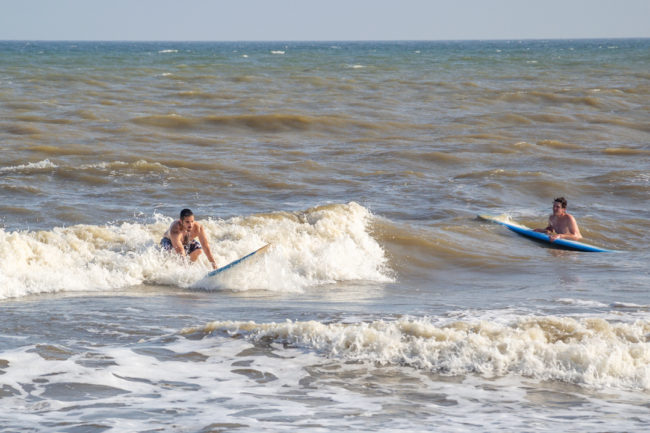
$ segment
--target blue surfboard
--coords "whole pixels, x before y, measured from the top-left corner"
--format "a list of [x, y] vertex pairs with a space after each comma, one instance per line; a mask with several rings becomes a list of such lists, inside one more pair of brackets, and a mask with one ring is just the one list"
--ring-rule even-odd
[[272, 244], [268, 244], [230, 263], [208, 273], [205, 277], [211, 277], [231, 268], [236, 265], [258, 253], [265, 251]]
[[479, 218], [483, 220], [493, 222], [504, 226], [516, 233], [520, 235], [541, 243], [547, 244], [547, 246], [568, 250], [587, 252], [613, 252], [613, 250], [605, 249], [581, 242], [562, 239], [557, 239], [552, 242], [547, 234], [534, 231], [534, 230], [522, 225], [510, 222], [503, 221], [497, 217], [486, 215], [478, 215]]

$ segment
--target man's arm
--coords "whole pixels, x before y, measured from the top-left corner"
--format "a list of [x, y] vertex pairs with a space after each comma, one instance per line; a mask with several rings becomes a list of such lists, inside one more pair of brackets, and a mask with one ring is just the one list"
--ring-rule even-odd
[[173, 247], [176, 252], [182, 256], [186, 256], [184, 247], [182, 243], [182, 237], [183, 233], [178, 224], [174, 224], [170, 229], [170, 239]]
[[204, 229], [202, 225], [199, 227], [198, 234], [199, 240], [204, 251], [209, 261], [212, 265], [213, 269], [217, 269], [217, 265], [212, 255], [207, 237]]
[[543, 233], [548, 234], [552, 232], [554, 230], [553, 227], [550, 217], [549, 216], [548, 225], [546, 228], [542, 229], [534, 229], [535, 232]]

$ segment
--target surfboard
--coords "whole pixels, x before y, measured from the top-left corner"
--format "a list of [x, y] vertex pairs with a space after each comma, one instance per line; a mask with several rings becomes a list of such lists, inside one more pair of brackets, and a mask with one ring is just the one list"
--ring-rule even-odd
[[504, 226], [516, 233], [532, 240], [546, 244], [550, 247], [561, 249], [586, 252], [613, 252], [613, 250], [605, 249], [585, 243], [570, 240], [558, 239], [552, 242], [547, 234], [534, 231], [534, 230], [522, 225], [512, 222], [507, 222], [493, 216], [487, 215], [478, 215], [478, 218], [487, 221], [499, 224]]
[[268, 244], [238, 259], [231, 262], [224, 266], [210, 272], [205, 277], [210, 277], [214, 276], [235, 266], [254, 255], [262, 252], [269, 248], [271, 244]]

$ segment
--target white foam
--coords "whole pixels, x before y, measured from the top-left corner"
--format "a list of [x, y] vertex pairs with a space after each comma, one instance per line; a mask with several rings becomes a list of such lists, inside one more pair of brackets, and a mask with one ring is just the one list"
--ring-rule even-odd
[[36, 232], [28, 231], [10, 232], [0, 229], [0, 298], [17, 297], [33, 294], [65, 291], [122, 290], [139, 284], [152, 284], [211, 290], [269, 290], [282, 292], [299, 291], [309, 286], [352, 280], [391, 281], [384, 251], [369, 232], [370, 212], [358, 204], [351, 203], [346, 205], [330, 205], [295, 213], [281, 213], [217, 220], [201, 221], [207, 229], [212, 252], [218, 263], [222, 266], [268, 243], [273, 245], [269, 251], [211, 279], [202, 279], [211, 268], [204, 257], [192, 265], [183, 262], [178, 256], [160, 251], [159, 241], [173, 219], [156, 215], [157, 221], [151, 224], [126, 223], [104, 226], [82, 225]]
[[178, 50], [174, 49], [164, 49], [166, 50], [161, 50], [157, 52], [161, 54], [174, 53], [178, 53]]
[[639, 304], [627, 302], [614, 302], [612, 305], [613, 307], [618, 308], [640, 309], [650, 309], [650, 305], [644, 304]]
[[[84, 164], [78, 167], [81, 170], [97, 169], [102, 170], [111, 170], [111, 174], [116, 174], [116, 170], [121, 169], [127, 169], [146, 170], [158, 172], [169, 172], [170, 169], [166, 166], [158, 162], [151, 162], [144, 160], [140, 160], [132, 162], [115, 161], [107, 162], [101, 162], [90, 164]], [[133, 173], [122, 172], [121, 175], [125, 177], [133, 176]]]
[[[15, 422], [23, 429], [42, 431], [45, 424], [69, 422], [69, 409], [86, 419], [99, 420], [111, 426], [111, 431], [143, 431], [155, 426], [167, 426], [166, 431], [176, 431], [179, 424], [187, 431], [200, 431], [217, 420], [223, 423], [248, 423], [251, 427], [243, 431], [259, 431], [255, 426], [276, 424], [262, 421], [270, 413], [298, 421], [314, 415], [311, 401], [320, 400], [326, 402], [328, 412], [342, 415], [334, 417], [344, 427], [348, 422], [343, 418], [351, 404], [375, 412], [381, 411], [382, 406], [367, 399], [361, 404], [359, 396], [350, 391], [338, 388], [331, 390], [326, 386], [309, 391], [310, 398], [278, 398], [290, 389], [299, 391], [303, 388], [298, 381], [307, 374], [301, 369], [306, 365], [319, 363], [315, 357], [297, 350], [274, 348], [282, 351], [282, 363], [277, 357], [243, 356], [242, 352], [253, 347], [249, 342], [220, 338], [217, 345], [214, 338], [197, 341], [182, 341], [165, 345], [165, 352], [178, 354], [193, 353], [205, 357], [205, 362], [190, 362], [170, 356], [165, 359], [136, 351], [147, 348], [146, 342], [132, 348], [116, 347], [96, 347], [91, 354], [113, 362], [100, 368], [84, 364], [88, 353], [75, 354], [64, 360], [42, 358], [30, 346], [2, 353], [9, 366], [3, 377], [3, 385], [17, 391], [17, 395], [4, 396], [3, 401], [4, 407], [26, 413]], [[78, 385], [103, 389], [110, 387], [111, 392], [88, 399], [84, 392], [73, 392], [61, 399], [45, 395], [47, 389], [59, 387], [70, 388]], [[268, 375], [268, 381], [260, 383], [247, 375], [247, 371]], [[35, 401], [26, 401], [29, 394], [43, 396]], [[27, 391], [24, 384], [33, 384], [33, 390]], [[111, 416], [106, 417], [106, 409], [111, 406]], [[6, 421], [4, 414], [0, 414], [0, 420]], [[245, 365], [237, 367], [236, 361]], [[140, 415], [132, 418], [132, 412]]]
[[457, 375], [476, 373], [486, 377], [500, 377], [511, 374], [543, 380], [557, 380], [588, 387], [614, 387], [628, 389], [650, 390], [650, 322], [615, 323], [600, 319], [575, 319], [564, 317], [542, 317], [524, 316], [507, 325], [494, 322], [456, 322], [441, 326], [426, 318], [347, 324], [340, 323], [326, 324], [314, 321], [274, 323], [236, 322], [214, 322], [204, 326], [203, 331], [222, 330], [246, 334], [254, 340], [271, 338], [275, 342], [287, 342], [310, 348], [331, 357], [340, 357], [348, 361], [360, 361], [383, 365], [405, 365], [442, 374]]
[[[70, 346], [49, 345], [64, 356], [47, 356], [48, 349], [34, 343], [2, 351], [3, 409], [0, 424], [11, 430], [52, 431], [52, 425], [67, 425], [82, 419], [78, 431], [96, 421], [112, 432], [158, 430], [208, 431], [215, 422], [242, 426], [241, 431], [396, 431], [429, 431], [432, 424], [439, 431], [524, 431], [537, 425], [561, 427], [567, 418], [577, 419], [582, 430], [599, 430], [605, 421], [611, 431], [635, 431], [646, 419], [647, 396], [631, 379], [649, 363], [642, 359], [648, 323], [605, 323], [597, 319], [574, 320], [570, 318], [521, 316], [510, 324], [464, 321], [438, 324], [435, 319], [337, 323], [305, 322], [265, 323], [243, 322], [216, 322], [182, 331], [186, 336], [175, 334], [143, 337], [139, 342], [103, 344], [93, 341], [69, 341]], [[599, 394], [542, 380], [552, 378], [582, 385], [591, 378], [595, 386], [632, 387]], [[445, 381], [430, 371], [456, 376]], [[636, 366], [623, 352], [636, 356]], [[498, 365], [506, 372], [500, 376]]]
[[206, 224], [211, 233], [221, 240], [218, 247], [228, 254], [225, 262], [220, 260], [221, 266], [268, 243], [273, 247], [267, 252], [244, 263], [235, 271], [228, 271], [211, 280], [197, 282], [197, 288], [243, 290], [260, 289], [278, 291], [299, 291], [306, 287], [343, 281], [362, 280], [381, 282], [392, 281], [384, 251], [370, 233], [369, 226], [372, 216], [368, 210], [354, 202], [346, 205], [323, 206], [296, 213], [280, 213], [243, 218], [235, 218], [228, 221], [211, 221]]
[[560, 298], [555, 301], [562, 304], [573, 305], [587, 307], [594, 307], [598, 308], [603, 307], [608, 307], [608, 305], [598, 301], [567, 298]]
[[23, 164], [15, 166], [4, 167], [0, 167], [0, 173], [5, 172], [9, 172], [28, 171], [58, 168], [58, 165], [53, 163], [48, 159], [46, 159], [38, 162]]

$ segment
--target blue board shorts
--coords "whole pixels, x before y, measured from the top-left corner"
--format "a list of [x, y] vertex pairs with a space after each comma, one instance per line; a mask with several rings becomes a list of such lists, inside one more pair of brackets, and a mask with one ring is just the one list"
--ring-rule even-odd
[[[197, 250], [203, 249], [201, 245], [197, 240], [192, 240], [188, 245], [184, 245], [185, 253], [188, 255]], [[160, 244], [163, 249], [169, 251], [173, 250], [173, 246], [171, 240], [165, 237], [161, 240]]]

